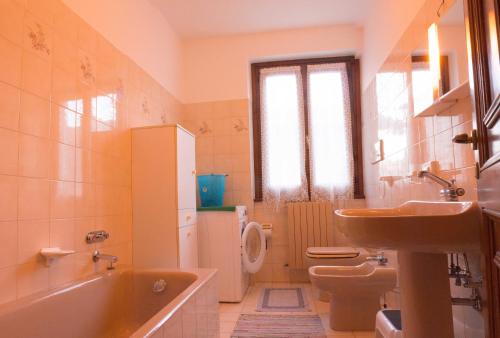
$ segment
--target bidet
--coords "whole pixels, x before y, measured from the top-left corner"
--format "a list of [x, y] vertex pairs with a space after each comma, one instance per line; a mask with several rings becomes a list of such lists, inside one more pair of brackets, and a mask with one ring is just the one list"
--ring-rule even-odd
[[381, 295], [393, 289], [396, 285], [396, 269], [392, 267], [388, 267], [366, 262], [356, 266], [314, 266], [309, 268], [309, 276], [312, 284], [320, 290], [326, 292], [330, 295], [330, 327], [335, 330], [342, 331], [365, 330], [373, 330], [374, 326], [376, 313], [380, 310], [380, 299]]
[[[387, 249], [398, 250], [399, 274], [399, 282], [401, 297], [401, 313], [404, 324], [405, 336], [413, 338], [426, 338], [430, 337], [453, 338], [453, 330], [452, 303], [449, 282], [447, 253], [456, 252], [479, 252], [481, 215], [479, 205], [473, 201], [449, 202], [409, 201], [395, 208], [344, 209], [335, 211], [339, 229], [353, 244], [378, 250]], [[449, 182], [436, 176], [421, 174], [434, 179], [451, 191], [460, 189], [453, 186], [453, 182]]]

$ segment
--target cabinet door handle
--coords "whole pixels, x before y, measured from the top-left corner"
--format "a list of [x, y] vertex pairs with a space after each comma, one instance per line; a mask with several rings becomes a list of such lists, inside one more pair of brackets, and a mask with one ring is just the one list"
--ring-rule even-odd
[[196, 175], [196, 170], [193, 169], [191, 173], [192, 173], [193, 176]]
[[186, 236], [189, 237], [191, 236], [191, 232], [188, 232]]
[[186, 221], [189, 221], [191, 218], [191, 216], [189, 215], [186, 216]]

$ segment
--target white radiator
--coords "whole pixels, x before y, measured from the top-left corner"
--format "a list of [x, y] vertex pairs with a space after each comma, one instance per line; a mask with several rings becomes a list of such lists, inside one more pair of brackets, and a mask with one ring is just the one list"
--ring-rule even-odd
[[307, 267], [304, 261], [304, 257], [307, 247], [317, 246], [335, 246], [334, 241], [333, 208], [331, 202], [298, 202], [287, 204], [288, 218], [289, 248], [289, 268], [302, 269]]

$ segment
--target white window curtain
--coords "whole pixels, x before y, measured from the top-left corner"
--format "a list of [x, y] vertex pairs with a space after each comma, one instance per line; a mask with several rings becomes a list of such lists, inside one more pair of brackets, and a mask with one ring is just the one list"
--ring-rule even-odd
[[[304, 100], [301, 66], [266, 68], [260, 70], [260, 97], [262, 164], [262, 190], [263, 200], [278, 207], [283, 202], [314, 200], [315, 201], [353, 198], [354, 172], [349, 82], [345, 63], [308, 65], [305, 69], [307, 74], [307, 103]], [[308, 112], [308, 128], [305, 122], [305, 106]], [[306, 149], [309, 149], [309, 163], [306, 162]], [[308, 182], [306, 170], [309, 165], [309, 177], [312, 182]]]
[[354, 176], [354, 168], [352, 144], [352, 129], [349, 85], [345, 63], [309, 65], [307, 69], [308, 77], [308, 92], [309, 98], [308, 102], [310, 146], [311, 200], [328, 200], [353, 198]]
[[265, 202], [278, 205], [282, 202], [308, 200], [307, 180], [305, 169], [304, 108], [300, 67], [276, 67], [263, 69], [260, 72], [261, 106], [261, 126], [263, 197]]

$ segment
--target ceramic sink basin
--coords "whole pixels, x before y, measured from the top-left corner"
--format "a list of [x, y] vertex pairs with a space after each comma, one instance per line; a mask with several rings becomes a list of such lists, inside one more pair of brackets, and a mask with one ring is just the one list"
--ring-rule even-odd
[[409, 201], [395, 208], [351, 209], [344, 209], [336, 210], [335, 214], [340, 231], [351, 240], [354, 245], [380, 249], [391, 249], [418, 252], [441, 253], [479, 249], [479, 241], [480, 209], [476, 202], [439, 202]]

